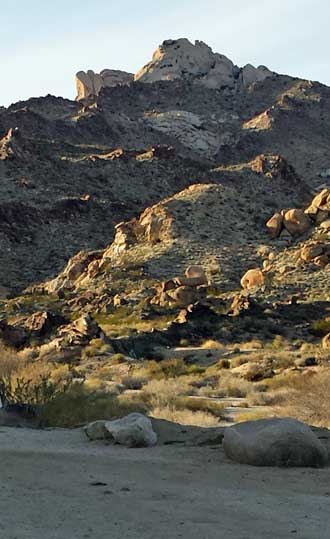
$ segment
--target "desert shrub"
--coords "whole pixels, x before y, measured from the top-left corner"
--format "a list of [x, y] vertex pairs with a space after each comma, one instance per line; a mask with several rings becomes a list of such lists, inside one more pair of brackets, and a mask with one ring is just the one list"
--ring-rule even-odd
[[189, 367], [182, 358], [174, 358], [172, 359], [165, 359], [157, 362], [157, 361], [152, 360], [145, 362], [143, 366], [139, 370], [139, 372], [144, 374], [147, 378], [157, 379], [178, 377], [188, 372], [189, 371]]
[[131, 374], [133, 375], [129, 375], [122, 377], [121, 382], [126, 388], [126, 389], [133, 390], [140, 390], [146, 382], [147, 378], [141, 375], [137, 374]]
[[278, 410], [280, 415], [290, 415], [308, 423], [329, 428], [330, 424], [329, 407], [330, 409], [330, 369], [325, 369], [319, 372], [307, 374], [292, 378], [288, 381], [286, 394], [282, 405]]
[[85, 359], [101, 355], [110, 355], [113, 351], [113, 350], [110, 344], [105, 343], [102, 339], [98, 338], [96, 338], [91, 340], [88, 346], [87, 346], [83, 349], [82, 358]]
[[314, 335], [319, 337], [323, 337], [324, 336], [330, 332], [330, 317], [329, 317], [313, 322], [310, 328], [310, 332]]
[[205, 399], [197, 397], [179, 397], [176, 403], [177, 409], [184, 409], [189, 410], [193, 412], [202, 411], [217, 417], [222, 418], [224, 414], [225, 404], [224, 403]]
[[124, 355], [120, 353], [116, 353], [111, 356], [110, 363], [112, 365], [117, 365], [125, 363], [125, 357]]
[[177, 408], [177, 401], [178, 397], [189, 393], [189, 385], [178, 378], [171, 378], [173, 379], [159, 380], [151, 380], [143, 387], [143, 391], [147, 398], [150, 408], [170, 407]]
[[117, 396], [100, 395], [91, 392], [82, 385], [76, 383], [66, 392], [58, 395], [45, 406], [44, 411], [44, 423], [46, 426], [59, 427], [76, 427], [98, 419], [110, 419], [116, 417], [121, 417], [133, 412], [146, 412], [147, 409], [142, 400], [131, 400], [125, 396], [125, 394]]
[[216, 387], [217, 395], [221, 397], [246, 397], [249, 392], [253, 391], [253, 383], [235, 376], [229, 373], [225, 372], [220, 377]]
[[273, 349], [276, 350], [282, 349], [286, 347], [288, 344], [288, 343], [285, 338], [281, 335], [276, 335], [273, 340], [268, 346]]
[[244, 342], [239, 344], [239, 348], [242, 350], [249, 350], [260, 349], [260, 351], [263, 347], [263, 343], [259, 340], [255, 339], [253, 340]]
[[229, 369], [230, 367], [230, 360], [228, 359], [222, 358], [224, 359], [220, 359], [217, 364], [219, 369]]
[[223, 349], [224, 347], [224, 346], [221, 342], [211, 339], [209, 339], [203, 342], [201, 347], [205, 349]]
[[230, 364], [231, 368], [239, 367], [240, 366], [248, 362], [249, 361], [249, 357], [246, 355], [241, 355], [236, 357], [235, 357], [230, 360]]
[[11, 374], [18, 370], [21, 366], [25, 364], [25, 360], [18, 355], [17, 352], [4, 346], [4, 345], [0, 344], [0, 378], [5, 377], [11, 376]]
[[0, 382], [1, 393], [5, 399], [11, 404], [27, 404], [31, 405], [44, 406], [61, 394], [65, 393], [68, 389], [71, 383], [68, 379], [65, 383], [57, 383], [53, 381], [47, 376], [40, 376], [39, 379], [34, 380], [25, 378], [14, 377], [10, 378], [2, 378]]

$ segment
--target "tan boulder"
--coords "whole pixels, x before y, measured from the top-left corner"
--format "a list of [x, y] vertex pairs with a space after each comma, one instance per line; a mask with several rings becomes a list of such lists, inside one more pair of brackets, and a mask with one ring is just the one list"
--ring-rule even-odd
[[299, 236], [305, 234], [310, 228], [312, 224], [311, 220], [307, 214], [301, 209], [291, 209], [284, 212], [282, 212], [283, 216], [283, 222], [284, 226], [291, 236]]
[[300, 257], [303, 261], [308, 262], [310, 262], [317, 257], [319, 257], [323, 252], [324, 246], [321, 244], [310, 244], [312, 245], [307, 245], [303, 246], [300, 252]]
[[283, 228], [283, 215], [280, 214], [282, 213], [276, 213], [267, 221], [266, 226], [267, 230], [269, 234], [272, 239], [278, 238]]
[[325, 231], [327, 232], [330, 231], [330, 219], [328, 219], [324, 221], [320, 224], [320, 228]]
[[330, 350], [330, 333], [328, 333], [322, 340], [322, 345], [323, 349], [328, 350]]
[[264, 286], [265, 282], [265, 278], [263, 272], [258, 268], [256, 269], [251, 269], [247, 271], [244, 275], [241, 280], [241, 284], [242, 288], [247, 289]]
[[330, 189], [329, 189], [324, 188], [319, 194], [315, 196], [313, 200], [312, 199], [311, 207], [315, 207], [319, 209], [322, 209], [329, 202], [330, 198]]

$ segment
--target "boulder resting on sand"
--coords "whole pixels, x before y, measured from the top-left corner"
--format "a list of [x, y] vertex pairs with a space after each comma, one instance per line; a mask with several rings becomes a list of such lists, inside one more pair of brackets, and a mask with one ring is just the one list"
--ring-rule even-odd
[[111, 421], [107, 421], [105, 424], [105, 428], [111, 435], [117, 443], [129, 447], [147, 447], [156, 445], [157, 441], [157, 436], [153, 429], [151, 421], [147, 416], [139, 413], [133, 413], [122, 418]]
[[328, 463], [328, 452], [308, 425], [291, 418], [276, 418], [244, 422], [225, 429], [223, 447], [226, 455], [231, 459], [242, 464], [247, 464], [257, 466], [310, 467], [322, 467]]

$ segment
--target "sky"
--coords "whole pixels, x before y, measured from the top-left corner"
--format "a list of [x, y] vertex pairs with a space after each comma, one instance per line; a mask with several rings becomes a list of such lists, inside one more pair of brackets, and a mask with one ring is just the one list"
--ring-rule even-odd
[[1, 0], [0, 19], [0, 65], [1, 69], [0, 86], [0, 106], [50, 93], [70, 98], [75, 98], [75, 73], [80, 70], [93, 69], [96, 73], [106, 68], [135, 72], [150, 60], [153, 52], [163, 40], [183, 37], [205, 41], [215, 51], [226, 55], [236, 64], [240, 66], [251, 63], [257, 66], [262, 64], [277, 72], [330, 84], [329, 26], [330, 14], [330, 2], [326, 0], [160, 0], [156, 1], [144, 0]]

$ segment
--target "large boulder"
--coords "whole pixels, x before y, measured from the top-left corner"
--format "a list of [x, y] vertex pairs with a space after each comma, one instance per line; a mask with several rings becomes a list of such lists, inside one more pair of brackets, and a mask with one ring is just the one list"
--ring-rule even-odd
[[282, 213], [283, 217], [283, 222], [285, 229], [289, 232], [291, 236], [299, 236], [304, 234], [311, 228], [312, 222], [308, 215], [301, 209], [290, 209]]
[[249, 290], [250, 289], [264, 286], [265, 282], [265, 278], [263, 273], [261, 270], [257, 268], [258, 269], [251, 269], [247, 271], [244, 275], [241, 280], [241, 284], [242, 288]]
[[271, 238], [272, 239], [273, 239], [277, 238], [280, 234], [283, 228], [283, 215], [280, 214], [282, 213], [276, 213], [266, 222], [266, 227]]
[[116, 442], [127, 447], [147, 447], [156, 445], [157, 441], [157, 436], [153, 429], [152, 424], [150, 419], [144, 415], [139, 413], [132, 413], [125, 417], [111, 421], [107, 421], [105, 424], [105, 428], [111, 435]]
[[297, 467], [306, 466], [317, 467], [326, 466], [328, 459], [327, 451], [308, 425], [291, 418], [276, 418], [244, 422], [225, 429], [223, 444], [224, 451], [229, 458], [239, 463], [257, 466], [276, 466]]

